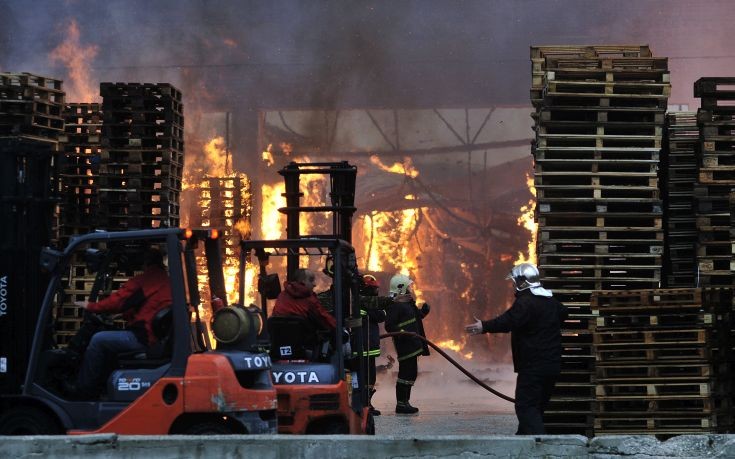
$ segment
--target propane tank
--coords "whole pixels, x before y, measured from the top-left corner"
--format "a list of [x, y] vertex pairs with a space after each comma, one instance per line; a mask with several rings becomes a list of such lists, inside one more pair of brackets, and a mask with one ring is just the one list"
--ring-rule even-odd
[[211, 321], [211, 329], [215, 339], [218, 344], [217, 349], [254, 350], [257, 346], [257, 337], [262, 330], [262, 322], [259, 309], [253, 305], [246, 307], [239, 305], [233, 305], [229, 307], [224, 307], [216, 311], [213, 315]]

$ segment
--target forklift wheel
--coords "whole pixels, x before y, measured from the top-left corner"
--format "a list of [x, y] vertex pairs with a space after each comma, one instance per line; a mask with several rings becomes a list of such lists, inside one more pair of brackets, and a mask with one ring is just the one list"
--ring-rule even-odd
[[40, 409], [35, 407], [17, 407], [9, 410], [0, 417], [0, 435], [56, 435], [64, 433], [61, 428], [54, 418]]
[[234, 433], [230, 427], [222, 423], [211, 421], [206, 421], [194, 424], [186, 428], [182, 433], [188, 435], [229, 435]]

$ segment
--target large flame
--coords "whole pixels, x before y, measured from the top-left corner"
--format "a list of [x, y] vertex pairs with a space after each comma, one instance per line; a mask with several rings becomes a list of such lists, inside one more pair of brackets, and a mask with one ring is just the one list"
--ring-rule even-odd
[[283, 223], [283, 214], [278, 212], [278, 208], [286, 206], [286, 200], [283, 194], [285, 191], [285, 183], [278, 183], [271, 185], [267, 184], [263, 184], [261, 188], [262, 196], [262, 207], [261, 232], [264, 240], [276, 240], [281, 238], [285, 227]]
[[397, 162], [390, 166], [383, 163], [377, 155], [371, 155], [370, 161], [382, 170], [393, 173], [405, 175], [411, 178], [416, 178], [419, 174], [418, 170], [414, 167], [412, 161], [410, 157], [405, 157], [403, 163], [397, 163]]
[[466, 359], [472, 359], [473, 355], [473, 352], [463, 352], [463, 348], [465, 347], [466, 341], [464, 338], [460, 341], [457, 341], [450, 339], [437, 342], [436, 345], [442, 349], [454, 351]]
[[534, 216], [536, 205], [536, 191], [533, 177], [527, 174], [526, 181], [529, 190], [534, 197], [525, 205], [520, 208], [521, 214], [517, 221], [518, 225], [529, 231], [531, 236], [529, 241], [527, 255], [522, 252], [518, 252], [518, 256], [515, 262], [516, 264], [527, 262], [537, 264], [537, 244], [538, 224], [534, 221]]
[[[362, 222], [364, 238], [363, 242], [366, 270], [376, 272], [396, 272], [407, 275], [415, 281], [414, 289], [418, 301], [422, 301], [423, 295], [420, 286], [420, 274], [417, 259], [419, 252], [417, 243], [411, 239], [415, 236], [421, 212], [425, 210], [420, 207], [415, 195], [408, 194], [403, 199], [415, 202], [415, 207], [396, 211], [375, 211], [365, 215]], [[372, 155], [369, 160], [383, 171], [403, 175], [409, 178], [416, 178], [420, 173], [413, 165], [411, 158], [405, 157], [403, 163], [395, 163], [390, 166], [383, 163], [377, 155]]]
[[90, 65], [98, 53], [98, 47], [94, 45], [82, 45], [80, 41], [80, 32], [76, 20], [72, 19], [64, 32], [65, 40], [50, 52], [49, 57], [52, 63], [60, 62], [67, 70], [68, 74], [64, 87], [66, 92], [67, 100], [83, 102], [100, 102], [98, 86], [92, 82]]

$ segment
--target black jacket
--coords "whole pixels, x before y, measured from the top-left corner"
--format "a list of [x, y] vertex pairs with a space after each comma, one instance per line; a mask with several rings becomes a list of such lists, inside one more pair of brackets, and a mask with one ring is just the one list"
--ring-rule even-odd
[[361, 312], [363, 320], [362, 326], [363, 340], [363, 345], [366, 350], [362, 352], [364, 356], [376, 357], [380, 355], [380, 332], [378, 324], [384, 322], [387, 318], [386, 309], [392, 302], [390, 298], [378, 296], [366, 296], [360, 295], [361, 307]]
[[[389, 332], [396, 332], [403, 331], [416, 333], [421, 336], [425, 336], [422, 320], [425, 316], [423, 312], [417, 308], [415, 302], [397, 302], [393, 301], [387, 309], [387, 317], [385, 323], [385, 329]], [[429, 355], [428, 345], [424, 341], [417, 337], [411, 336], [399, 336], [393, 338], [395, 348], [398, 355], [398, 361], [404, 360], [421, 355]]]
[[511, 307], [497, 318], [482, 322], [483, 332], [496, 333], [502, 333], [511, 332], [511, 340], [514, 368], [515, 372], [544, 373], [555, 373], [560, 371], [562, 347], [561, 342], [561, 327], [568, 314], [566, 308], [559, 301], [552, 297], [535, 296], [528, 290], [516, 292], [516, 299]]

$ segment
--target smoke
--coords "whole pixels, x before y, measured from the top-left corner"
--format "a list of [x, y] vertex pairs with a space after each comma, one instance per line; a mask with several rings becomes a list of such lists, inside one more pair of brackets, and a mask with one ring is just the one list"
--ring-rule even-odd
[[[85, 77], [93, 89], [100, 82], [168, 82], [183, 90], [189, 162], [209, 138], [195, 138], [207, 128], [206, 113], [232, 112], [231, 144], [235, 169], [250, 173], [261, 160], [257, 145], [259, 109], [425, 108], [518, 106], [531, 108], [529, 101], [530, 74], [529, 45], [648, 43], [656, 56], [669, 56], [673, 88], [670, 102], [698, 105], [692, 94], [692, 83], [701, 76], [729, 75], [735, 67], [735, 54], [729, 48], [733, 3], [727, 0], [672, 0], [665, 2], [633, 0], [538, 0], [518, 1], [374, 0], [266, 1], [183, 0], [65, 0], [0, 0], [0, 70], [13, 72], [28, 71], [65, 80], [71, 103], [75, 97], [89, 97], [69, 84]], [[489, 260], [480, 254], [514, 252], [527, 247], [500, 239], [477, 249], [446, 239], [434, 238], [423, 253], [420, 267], [441, 266], [447, 277], [440, 282], [452, 295], [450, 304], [465, 292], [467, 275], [456, 266], [462, 261], [489, 279], [502, 279], [510, 261]], [[465, 158], [453, 157], [433, 170], [421, 170], [421, 178], [430, 177], [432, 189], [458, 190], [453, 199], [457, 207], [465, 200], [464, 211], [474, 213], [472, 197], [458, 196], [469, 188]], [[490, 204], [507, 209], [515, 199], [527, 201], [523, 172], [530, 170], [530, 160], [524, 169], [487, 177], [488, 187], [501, 183], [507, 194], [495, 193]], [[511, 292], [490, 280], [468, 293], [473, 304], [490, 305], [476, 313], [495, 313], [509, 302]], [[61, 65], [48, 56], [71, 40], [80, 49], [97, 49], [86, 72], [80, 64]], [[433, 317], [453, 334], [467, 317], [447, 307]], [[498, 228], [497, 221], [487, 220], [482, 231], [489, 234]], [[505, 339], [492, 337], [478, 347]], [[440, 231], [448, 232], [452, 226], [438, 224]], [[435, 292], [438, 303], [446, 292]], [[73, 35], [65, 25], [76, 24]], [[454, 228], [466, 226], [451, 219]], [[410, 130], [410, 119], [402, 129]]]

